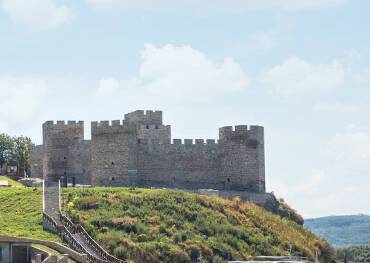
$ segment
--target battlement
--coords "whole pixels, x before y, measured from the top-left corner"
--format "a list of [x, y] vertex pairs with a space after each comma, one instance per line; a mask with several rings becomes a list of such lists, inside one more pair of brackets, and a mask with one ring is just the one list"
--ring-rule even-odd
[[67, 121], [67, 122], [59, 120], [60, 121], [53, 122], [55, 121], [48, 121], [43, 124], [43, 143], [45, 144], [51, 140], [48, 139], [55, 138], [61, 138], [75, 141], [76, 140], [84, 140], [84, 122], [82, 121]]
[[101, 122], [95, 121], [91, 122], [91, 131], [92, 135], [105, 134], [122, 133], [126, 133], [135, 132], [135, 128], [136, 126], [124, 120], [125, 121], [117, 120], [114, 120], [110, 121], [99, 121]]
[[55, 122], [53, 121], [46, 121], [43, 125], [44, 128], [49, 128], [47, 129], [54, 128], [79, 128], [84, 127], [84, 121], [70, 121], [72, 120], [67, 121], [59, 120]]
[[[214, 139], [205, 139], [207, 140], [201, 139], [184, 139], [184, 145], [213, 145], [217, 144], [216, 140]], [[182, 144], [182, 140], [180, 139], [174, 139], [173, 142], [173, 144]]]
[[224, 141], [231, 140], [239, 139], [250, 140], [257, 140], [263, 142], [264, 136], [264, 129], [262, 126], [250, 125], [252, 126], [244, 125], [238, 125], [234, 127], [230, 126], [221, 127], [219, 130], [219, 139]]
[[188, 145], [199, 146], [216, 145], [219, 143], [214, 139], [205, 139], [207, 140], [201, 139], [173, 139], [171, 144], [171, 140], [167, 140], [139, 139], [138, 143], [141, 144], [153, 144], [151, 145], [160, 144], [180, 145], [190, 146]]
[[139, 123], [143, 124], [147, 124], [160, 125], [163, 123], [162, 120], [162, 111], [156, 111], [148, 110], [146, 111], [142, 110], [138, 110], [133, 112], [125, 114], [125, 116], [124, 116], [126, 121]]

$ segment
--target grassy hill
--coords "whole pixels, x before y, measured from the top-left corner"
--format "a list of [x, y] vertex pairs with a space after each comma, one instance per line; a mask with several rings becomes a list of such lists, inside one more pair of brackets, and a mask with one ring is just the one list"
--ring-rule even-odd
[[[274, 215], [252, 204], [247, 203], [243, 204], [237, 200], [230, 201], [219, 198], [202, 196], [171, 190], [152, 190], [117, 188], [93, 188], [89, 189], [66, 189], [64, 193], [66, 209], [74, 220], [82, 223], [99, 242], [112, 253], [122, 258], [130, 259], [136, 262], [188, 262], [201, 257], [208, 262], [222, 262], [226, 259], [246, 259], [251, 256], [262, 255], [287, 255], [291, 243], [293, 253], [313, 257], [314, 251], [317, 246], [327, 255], [330, 250], [326, 243], [318, 240], [316, 236], [297, 224]], [[42, 229], [42, 190], [37, 188], [13, 187], [0, 189], [0, 235], [6, 235], [60, 241], [57, 236]]]
[[15, 187], [13, 188], [0, 188], [0, 235], [8, 235], [20, 237], [24, 237], [50, 240], [55, 241], [59, 241], [59, 238], [55, 235], [49, 232], [44, 231], [42, 227], [42, 189], [19, 187]]
[[343, 247], [363, 245], [370, 245], [370, 216], [366, 215], [351, 215], [349, 216], [333, 216], [325, 217], [314, 219], [309, 219], [305, 220], [305, 226], [312, 230], [313, 232], [329, 241], [333, 245], [337, 247]]
[[3, 180], [8, 181], [9, 187], [24, 187], [24, 185], [7, 176], [0, 176], [0, 181]]
[[243, 204], [238, 200], [229, 201], [219, 198], [202, 196], [173, 190], [153, 190], [114, 188], [92, 188], [90, 189], [68, 189], [64, 192], [66, 209], [75, 222], [82, 223], [91, 234], [108, 250], [119, 258], [128, 259], [138, 262], [186, 262], [195, 261], [200, 257], [209, 262], [223, 262], [227, 259], [234, 260], [248, 259], [252, 256], [263, 255], [287, 255], [291, 244], [293, 253], [313, 258], [316, 245], [321, 247], [324, 254], [330, 250], [325, 242], [319, 241], [315, 235], [297, 224], [274, 215], [250, 203]]

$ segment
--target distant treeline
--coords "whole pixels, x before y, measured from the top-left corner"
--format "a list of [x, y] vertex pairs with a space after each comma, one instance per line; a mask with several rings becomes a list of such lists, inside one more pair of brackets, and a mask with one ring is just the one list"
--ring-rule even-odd
[[12, 166], [16, 166], [17, 168], [15, 172], [18, 177], [24, 177], [29, 170], [29, 163], [30, 153], [32, 145], [32, 142], [30, 138], [24, 136], [14, 137], [4, 133], [0, 133], [0, 174], [4, 174], [8, 172], [6, 167]]
[[354, 246], [352, 247], [337, 249], [336, 256], [338, 260], [342, 261], [346, 258], [348, 263], [349, 262], [370, 262], [370, 246]]

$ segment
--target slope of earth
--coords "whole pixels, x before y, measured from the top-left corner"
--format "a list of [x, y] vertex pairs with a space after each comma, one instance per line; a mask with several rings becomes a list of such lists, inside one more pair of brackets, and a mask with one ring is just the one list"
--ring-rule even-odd
[[9, 187], [25, 187], [24, 185], [20, 183], [8, 176], [0, 176], [0, 181], [7, 181], [9, 185]]
[[296, 223], [283, 219], [264, 210], [250, 203], [242, 203], [238, 200], [226, 200], [219, 198], [202, 196], [174, 190], [154, 190], [115, 188], [91, 188], [89, 189], [70, 189], [64, 190], [64, 207], [72, 219], [77, 223], [82, 223], [90, 233], [100, 244], [117, 257], [138, 262], [187, 262], [196, 261], [201, 259], [205, 262], [223, 262], [227, 260], [240, 260], [260, 255], [287, 255], [291, 246], [293, 254], [314, 258], [315, 253], [315, 247], [321, 247], [324, 255], [330, 250], [326, 243], [320, 240], [312, 233]]
[[12, 188], [0, 188], [0, 235], [23, 237], [55, 241], [59, 241], [59, 238], [55, 235], [49, 232], [43, 230], [42, 221], [42, 190], [37, 188], [25, 188], [27, 187], [19, 188], [16, 187]]
[[370, 245], [370, 215], [348, 215], [346, 216], [332, 216], [313, 219], [309, 219], [305, 220], [305, 226], [318, 235], [327, 240], [334, 246], [339, 247], [343, 247], [365, 245]]

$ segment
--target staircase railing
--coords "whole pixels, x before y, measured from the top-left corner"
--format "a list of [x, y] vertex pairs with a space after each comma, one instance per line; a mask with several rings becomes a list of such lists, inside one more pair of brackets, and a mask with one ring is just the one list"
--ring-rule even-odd
[[77, 229], [75, 225], [68, 217], [64, 216], [62, 212], [60, 210], [60, 220], [63, 225], [67, 227], [67, 229], [69, 229], [73, 234], [77, 232]]
[[78, 227], [79, 232], [82, 233], [84, 239], [90, 246], [94, 248], [94, 249], [102, 258], [106, 259], [110, 262], [115, 263], [124, 263], [124, 261], [119, 259], [115, 257], [110, 254], [99, 245], [88, 233], [80, 224]]
[[58, 231], [58, 225], [54, 219], [50, 216], [44, 212], [43, 215], [43, 223], [45, 228], [45, 223], [50, 229], [51, 230], [57, 233]]
[[61, 210], [60, 213], [60, 219], [64, 227], [65, 227], [74, 233], [72, 234], [79, 233], [83, 239], [94, 251], [97, 254], [103, 259], [108, 261], [106, 262], [119, 263], [124, 263], [124, 261], [119, 259], [115, 257], [110, 254], [99, 245], [88, 233], [83, 226], [79, 225], [75, 225]]
[[78, 252], [81, 253], [86, 254], [88, 262], [93, 263], [110, 263], [111, 261], [100, 259], [93, 255], [82, 245], [80, 243], [67, 228], [65, 225], [59, 226], [58, 225], [54, 219], [50, 216], [48, 214], [44, 213], [43, 215], [44, 223], [47, 223], [50, 228], [65, 242], [73, 249]]
[[[61, 225], [58, 225], [55, 219], [45, 212], [45, 209], [43, 215], [44, 225], [47, 224], [48, 228], [58, 234], [61, 238], [64, 241], [72, 247], [75, 251], [86, 254], [88, 262], [95, 263], [124, 263], [125, 261], [119, 259], [110, 254], [99, 245], [88, 233], [83, 226], [74, 224], [61, 210], [62, 199], [61, 198], [61, 187], [59, 182], [58, 187], [58, 204], [59, 218]], [[78, 234], [89, 247], [98, 257], [89, 252], [89, 250], [78, 240], [73, 236]], [[45, 194], [45, 188], [50, 184], [46, 183], [46, 186], [44, 183], [44, 196]]]

